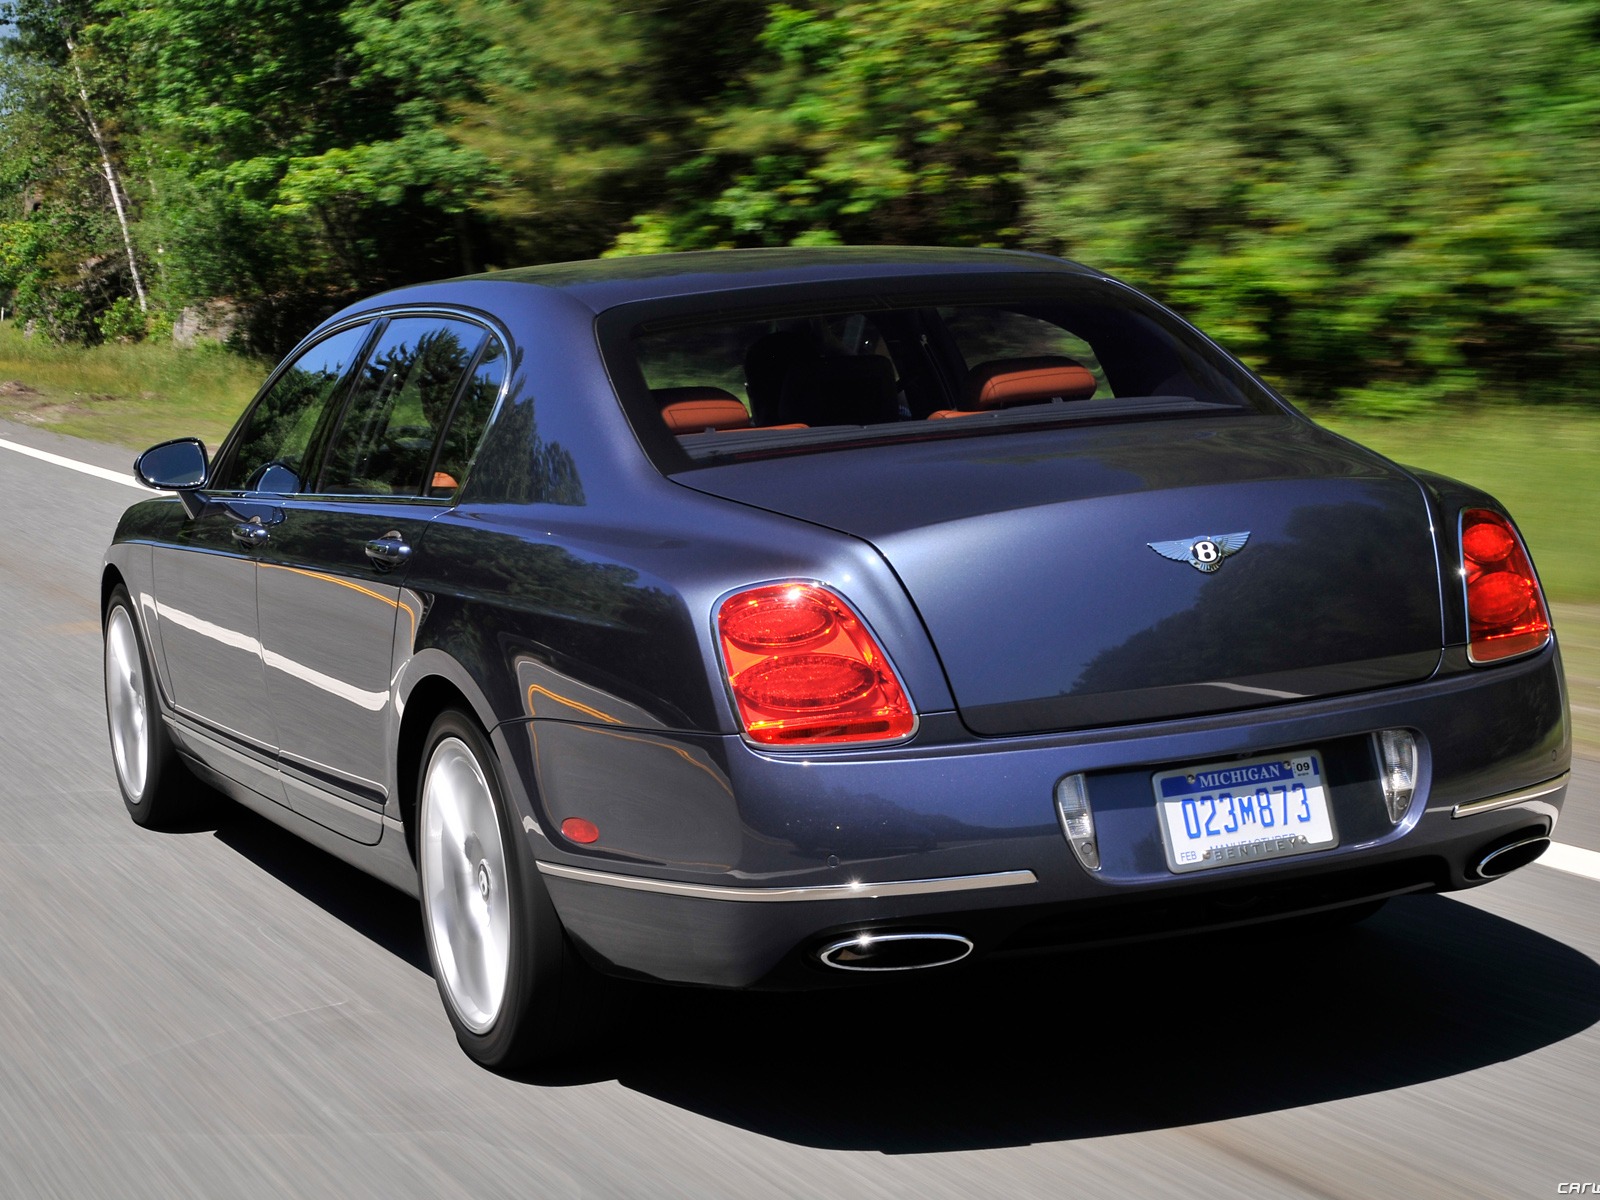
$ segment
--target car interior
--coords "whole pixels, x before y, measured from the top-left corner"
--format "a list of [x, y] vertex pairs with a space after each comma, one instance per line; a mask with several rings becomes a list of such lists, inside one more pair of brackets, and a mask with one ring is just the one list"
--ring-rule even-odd
[[1238, 406], [1243, 398], [1235, 384], [1145, 316], [1107, 306], [1039, 305], [928, 306], [715, 322], [636, 332], [632, 346], [663, 424], [693, 453], [708, 442], [700, 435], [794, 432], [803, 443], [805, 430], [827, 431], [830, 440], [854, 428], [880, 436], [891, 425], [913, 433], [907, 422], [952, 422], [988, 416], [992, 422], [1047, 420], [1082, 402], [1161, 397]]

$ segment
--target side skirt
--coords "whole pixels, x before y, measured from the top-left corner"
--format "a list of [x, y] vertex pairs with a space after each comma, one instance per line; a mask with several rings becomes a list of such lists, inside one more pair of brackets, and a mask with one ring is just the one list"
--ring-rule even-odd
[[[192, 754], [185, 751], [184, 760], [199, 780], [238, 803], [318, 848], [413, 897], [418, 897], [417, 872], [406, 846], [404, 831], [400, 822], [386, 816], [382, 818], [383, 829], [375, 845], [364, 845], [341, 835], [273, 800], [239, 781], [223, 775]], [[185, 730], [189, 739], [204, 738], [191, 730]]]

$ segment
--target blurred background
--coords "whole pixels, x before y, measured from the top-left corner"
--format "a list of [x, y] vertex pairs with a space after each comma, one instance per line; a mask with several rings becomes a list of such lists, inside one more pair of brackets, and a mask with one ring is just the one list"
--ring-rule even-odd
[[0, 36], [0, 414], [136, 446], [179, 431], [219, 438], [274, 358], [316, 320], [355, 296], [409, 281], [533, 262], [721, 246], [913, 243], [1031, 248], [1078, 258], [1155, 292], [1319, 418], [1402, 460], [1459, 475], [1496, 491], [1522, 523], [1556, 600], [1592, 607], [1600, 594], [1600, 138], [1600, 4], [1592, 0], [1077, 0], [218, 0], [11, 0]]
[[10, 313], [57, 340], [82, 343], [167, 335], [187, 308], [190, 326], [226, 319], [236, 345], [275, 354], [325, 307], [380, 287], [497, 266], [662, 250], [826, 243], [901, 243], [1030, 247], [1081, 259], [1156, 292], [1301, 402], [1384, 416], [1460, 402], [1595, 403], [1600, 370], [1600, 4], [1578, 0], [1211, 0], [817, 0], [809, 5], [732, 0], [11, 0], [0, 50], [0, 296]]

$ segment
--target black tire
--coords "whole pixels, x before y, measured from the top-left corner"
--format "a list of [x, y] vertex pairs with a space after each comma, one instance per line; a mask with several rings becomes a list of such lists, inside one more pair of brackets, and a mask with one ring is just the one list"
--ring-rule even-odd
[[477, 722], [464, 712], [448, 710], [435, 719], [426, 739], [416, 788], [416, 844], [423, 926], [430, 962], [445, 1010], [464, 1052], [483, 1066], [503, 1072], [568, 1062], [590, 1023], [584, 1004], [598, 982], [570, 945], [540, 877], [521, 824], [513, 819], [494, 752]]
[[135, 823], [147, 828], [166, 828], [193, 815], [195, 783], [182, 764], [161, 715], [159, 696], [133, 604], [124, 585], [114, 587], [103, 615], [105, 701], [114, 772], [128, 812]]

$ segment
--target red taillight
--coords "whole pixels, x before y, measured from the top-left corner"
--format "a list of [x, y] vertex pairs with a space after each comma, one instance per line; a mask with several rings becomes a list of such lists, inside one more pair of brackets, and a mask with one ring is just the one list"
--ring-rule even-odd
[[917, 723], [908, 698], [871, 633], [843, 600], [817, 584], [791, 583], [757, 587], [725, 599], [717, 616], [724, 667], [746, 736], [767, 745], [804, 745], [892, 740], [910, 735]]
[[722, 635], [741, 649], [757, 653], [765, 653], [819, 640], [832, 629], [833, 609], [814, 595], [800, 594], [786, 597], [780, 602], [726, 604], [722, 613]]
[[1474, 509], [1462, 512], [1461, 543], [1469, 624], [1469, 659], [1476, 663], [1497, 661], [1541, 649], [1551, 638], [1551, 621], [1529, 558], [1509, 520], [1495, 511]]

